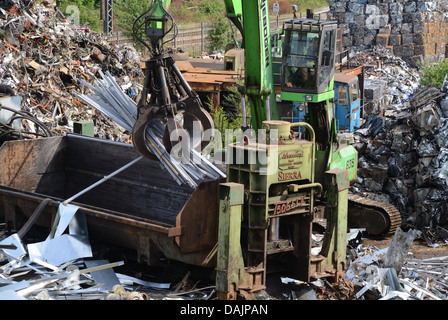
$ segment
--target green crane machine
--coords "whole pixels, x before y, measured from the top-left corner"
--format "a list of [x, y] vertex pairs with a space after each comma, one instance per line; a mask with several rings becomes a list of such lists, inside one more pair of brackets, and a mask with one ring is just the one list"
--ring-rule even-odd
[[[227, 155], [227, 181], [220, 186], [220, 205], [216, 285], [219, 299], [234, 299], [238, 291], [252, 291], [265, 288], [268, 261], [281, 262], [288, 274], [308, 282], [311, 278], [326, 277], [336, 281], [344, 277], [346, 266], [346, 247], [348, 187], [356, 177], [357, 163], [357, 152], [352, 146], [338, 141], [332, 104], [334, 79], [337, 22], [333, 21], [321, 21], [310, 18], [297, 18], [284, 22], [283, 29], [285, 37], [283, 41], [282, 82], [282, 100], [307, 102], [311, 113], [308, 121], [294, 124], [279, 120], [273, 84], [271, 43], [268, 0], [225, 0], [227, 16], [242, 33], [245, 52], [245, 82], [242, 91], [249, 99], [253, 132], [246, 136], [257, 135], [256, 141], [246, 139], [228, 146]], [[324, 201], [327, 224], [322, 248], [318, 255], [311, 254], [312, 225], [318, 200]]]
[[[357, 177], [357, 152], [351, 145], [338, 139], [332, 101], [334, 94], [334, 78], [337, 22], [323, 21], [310, 16], [288, 20], [283, 23], [282, 100], [306, 102], [310, 112], [306, 122], [292, 123], [279, 120], [274, 84], [268, 0], [224, 0], [227, 16], [241, 33], [243, 37], [242, 45], [245, 50], [245, 82], [240, 91], [248, 98], [251, 115], [251, 129], [244, 128], [243, 140], [228, 145], [226, 152], [227, 181], [219, 185], [219, 211], [216, 250], [212, 250], [209, 259], [216, 257], [216, 286], [219, 299], [236, 299], [238, 292], [254, 292], [266, 288], [266, 275], [270, 263], [281, 265], [288, 276], [305, 281], [321, 277], [336, 281], [344, 277], [346, 266], [346, 240], [349, 184]], [[197, 94], [189, 88], [170, 56], [163, 53], [163, 37], [168, 34], [167, 22], [172, 19], [164, 8], [166, 1], [153, 0], [151, 8], [137, 19], [134, 28], [135, 34], [142, 26], [152, 45], [148, 46], [152, 55], [146, 63], [144, 90], [138, 105], [139, 114], [133, 133], [133, 141], [138, 152], [148, 157], [153, 157], [144, 142], [146, 124], [155, 117], [166, 123], [166, 137], [181, 136], [182, 130], [191, 131], [192, 123], [199, 122], [203, 132], [213, 127], [213, 122], [202, 106]], [[318, 206], [323, 207], [327, 223], [320, 253], [312, 252], [312, 225]], [[168, 150], [173, 146], [173, 139], [167, 139], [165, 145]], [[202, 147], [211, 142], [199, 140], [195, 143]], [[243, 119], [246, 107], [243, 103]]]

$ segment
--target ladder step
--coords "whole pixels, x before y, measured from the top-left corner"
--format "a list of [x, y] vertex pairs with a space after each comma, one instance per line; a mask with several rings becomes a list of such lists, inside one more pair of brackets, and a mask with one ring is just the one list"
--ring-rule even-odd
[[248, 204], [251, 206], [264, 207], [266, 206], [266, 203], [256, 203], [252, 202]]
[[257, 225], [259, 226], [253, 225], [249, 225], [249, 229], [252, 230], [266, 230], [266, 226]]
[[294, 249], [294, 247], [292, 246], [288, 246], [290, 247], [276, 248], [267, 250], [267, 254], [270, 255], [278, 253], [293, 251]]
[[325, 257], [321, 255], [316, 255], [318, 256], [311, 256], [310, 259], [310, 263], [323, 261], [325, 258]]

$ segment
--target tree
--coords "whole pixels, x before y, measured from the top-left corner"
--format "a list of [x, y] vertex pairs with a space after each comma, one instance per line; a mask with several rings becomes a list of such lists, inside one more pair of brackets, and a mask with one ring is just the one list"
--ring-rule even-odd
[[209, 34], [209, 38], [211, 43], [210, 45], [211, 47], [211, 51], [222, 49], [224, 49], [226, 45], [229, 38], [230, 30], [229, 26], [225, 18], [221, 19], [217, 19], [213, 22], [213, 26], [212, 29]]
[[422, 68], [423, 74], [422, 72], [421, 85], [426, 86], [432, 83], [438, 88], [440, 89], [442, 85], [443, 81], [445, 77], [448, 73], [448, 59], [444, 59], [436, 64], [425, 64]]
[[62, 13], [64, 13], [69, 20], [80, 25], [88, 24], [89, 28], [97, 32], [102, 31], [102, 25], [100, 22], [100, 0], [59, 0], [57, 2]]
[[117, 17], [116, 23], [117, 27], [121, 29], [125, 34], [129, 36], [133, 36], [132, 27], [135, 20], [136, 19], [147, 10], [149, 9], [149, 1], [129, 0], [118, 0], [114, 2], [114, 12]]

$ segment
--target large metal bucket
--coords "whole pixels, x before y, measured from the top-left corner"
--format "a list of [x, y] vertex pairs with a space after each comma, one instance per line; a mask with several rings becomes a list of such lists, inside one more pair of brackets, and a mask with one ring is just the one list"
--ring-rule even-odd
[[[199, 266], [217, 243], [218, 217], [218, 189], [220, 180], [201, 183], [195, 190], [185, 186], [179, 186], [166, 172], [162, 170], [158, 161], [143, 159], [124, 171], [81, 196], [71, 203], [80, 207], [79, 211], [86, 215], [89, 231], [89, 237], [135, 250], [140, 261], [152, 262], [163, 254], [166, 258], [180, 261]], [[43, 199], [50, 198], [50, 202], [36, 224], [50, 227], [59, 203], [70, 197], [135, 159], [139, 156], [131, 145], [77, 135], [66, 136], [32, 140], [7, 141], [0, 149], [0, 215], [17, 229], [28, 219]]]

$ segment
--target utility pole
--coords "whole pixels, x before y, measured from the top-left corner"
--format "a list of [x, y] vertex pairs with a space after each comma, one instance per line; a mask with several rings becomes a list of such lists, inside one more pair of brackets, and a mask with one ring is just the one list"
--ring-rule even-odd
[[101, 0], [101, 20], [103, 20], [103, 31], [105, 35], [109, 35], [112, 33], [113, 29], [113, 0]]

